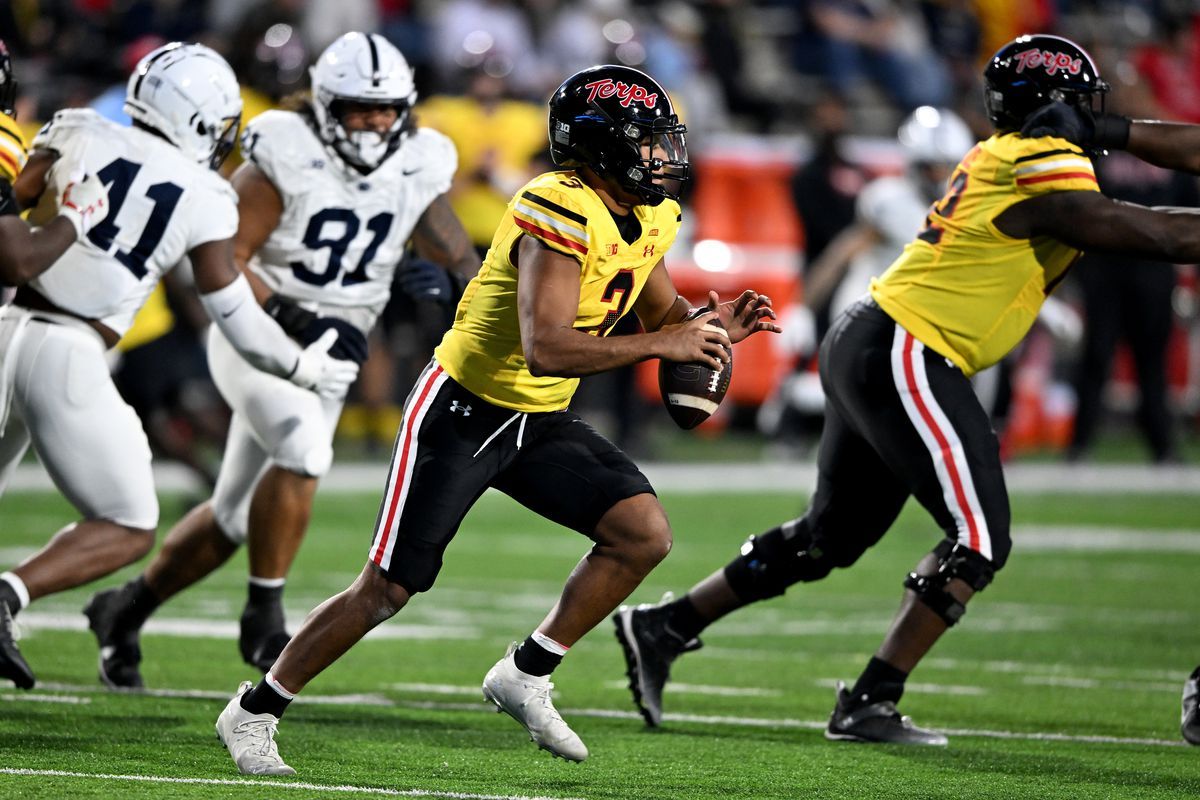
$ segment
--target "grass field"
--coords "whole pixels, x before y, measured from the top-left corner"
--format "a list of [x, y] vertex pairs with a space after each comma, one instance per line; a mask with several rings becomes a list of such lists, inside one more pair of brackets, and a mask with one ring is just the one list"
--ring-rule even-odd
[[[937, 541], [922, 511], [910, 505], [891, 534], [853, 569], [742, 612], [707, 631], [705, 648], [680, 660], [666, 698], [668, 721], [661, 731], [645, 730], [624, 687], [622, 658], [608, 622], [579, 643], [556, 674], [558, 707], [591, 748], [592, 758], [578, 766], [549, 758], [506, 716], [489, 713], [478, 692], [482, 676], [510, 641], [525, 636], [547, 611], [585, 542], [493, 494], [482, 499], [451, 548], [440, 583], [312, 684], [281, 725], [279, 747], [300, 775], [289, 779], [243, 779], [213, 735], [213, 721], [239, 680], [254, 677], [237, 656], [234, 640], [245, 575], [243, 558], [162, 609], [144, 640], [146, 695], [102, 691], [95, 676], [95, 647], [79, 610], [95, 586], [47, 598], [25, 611], [23, 649], [41, 682], [30, 694], [0, 687], [0, 797], [350, 797], [355, 796], [611, 798], [1162, 798], [1200, 795], [1200, 754], [1178, 738], [1178, 690], [1197, 659], [1195, 589], [1200, 566], [1196, 496], [1014, 495], [1017, 543], [1012, 562], [914, 675], [902, 708], [919, 722], [951, 733], [949, 749], [923, 750], [828, 743], [821, 735], [837, 679], [853, 680], [880, 639], [900, 596], [902, 575]], [[796, 514], [801, 494], [664, 495], [676, 532], [676, 549], [632, 599], [653, 602], [666, 589], [681, 591], [729, 559], [743, 538]], [[378, 499], [372, 493], [323, 495], [286, 596], [293, 629], [308, 609], [349, 583], [363, 562]], [[0, 567], [10, 566], [73, 516], [56, 495], [13, 493], [0, 500]], [[167, 497], [162, 531], [176, 518], [181, 500]], [[133, 570], [99, 583], [112, 586]]]

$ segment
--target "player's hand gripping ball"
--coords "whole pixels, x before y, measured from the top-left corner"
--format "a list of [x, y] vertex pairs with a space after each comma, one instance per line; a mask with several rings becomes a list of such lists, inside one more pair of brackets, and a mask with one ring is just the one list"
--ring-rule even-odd
[[[659, 370], [659, 385], [664, 404], [673, 421], [682, 428], [690, 430], [701, 424], [714, 413], [725, 396], [730, 384], [733, 366], [731, 349], [727, 348], [729, 359], [719, 372], [704, 364], [692, 362], [682, 363], [660, 359]], [[710, 310], [702, 307], [694, 310], [686, 319], [691, 319]], [[715, 318], [707, 324], [724, 328], [719, 319]]]

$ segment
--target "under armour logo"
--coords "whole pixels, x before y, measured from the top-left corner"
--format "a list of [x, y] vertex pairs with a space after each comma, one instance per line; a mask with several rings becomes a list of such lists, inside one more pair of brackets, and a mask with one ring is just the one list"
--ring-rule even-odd
[[471, 405], [461, 405], [457, 400], [453, 400], [450, 409], [451, 413], [461, 411], [464, 417], [470, 416], [471, 409]]
[[643, 257], [652, 257], [655, 252], [655, 244], [645, 245], [643, 252]]

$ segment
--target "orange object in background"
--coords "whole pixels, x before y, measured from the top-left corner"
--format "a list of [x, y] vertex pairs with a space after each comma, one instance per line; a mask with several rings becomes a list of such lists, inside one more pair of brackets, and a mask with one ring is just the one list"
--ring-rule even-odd
[[[696, 242], [712, 239], [730, 243], [791, 248], [798, 253], [803, 243], [802, 228], [792, 200], [791, 178], [795, 170], [795, 164], [770, 153], [747, 153], [706, 156], [696, 165], [697, 177], [690, 212], [695, 215], [696, 224], [694, 238]], [[798, 270], [798, 264], [793, 264], [793, 271]]]
[[[775, 306], [785, 306], [797, 292], [797, 252], [790, 248], [737, 246], [714, 240], [704, 240], [696, 244], [689, 258], [682, 252], [668, 261], [668, 268], [677, 290], [695, 306], [706, 305], [709, 289], [717, 291], [722, 302], [734, 299], [745, 289], [752, 289], [771, 298]], [[722, 408], [729, 404], [758, 405], [765, 401], [783, 376], [791, 369], [791, 363], [779, 357], [771, 338], [776, 334], [758, 333], [735, 345], [733, 377]], [[662, 401], [657, 378], [658, 362], [652, 359], [637, 366], [637, 386], [645, 398], [653, 403]], [[697, 430], [723, 427], [725, 415], [719, 412]]]

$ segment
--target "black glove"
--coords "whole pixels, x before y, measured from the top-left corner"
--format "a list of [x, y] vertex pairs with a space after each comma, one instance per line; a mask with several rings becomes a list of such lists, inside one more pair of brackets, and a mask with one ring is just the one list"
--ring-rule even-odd
[[330, 356], [336, 359], [352, 361], [361, 365], [368, 357], [368, 344], [366, 336], [357, 328], [345, 320], [329, 317], [315, 317], [297, 339], [306, 347], [314, 342], [329, 329], [337, 330], [338, 337], [328, 352]]
[[425, 259], [415, 258], [405, 262], [397, 273], [396, 280], [402, 290], [416, 301], [429, 300], [444, 304], [454, 301], [453, 285], [449, 273], [441, 267]]
[[1048, 136], [1063, 138], [1075, 144], [1090, 150], [1123, 150], [1128, 144], [1131, 122], [1129, 118], [1120, 115], [1108, 114], [1093, 115], [1084, 109], [1058, 101], [1053, 101], [1033, 112], [1026, 120], [1020, 132], [1025, 138], [1038, 138]]
[[320, 317], [316, 314], [277, 294], [273, 294], [264, 304], [263, 308], [279, 325], [289, 335], [305, 346], [312, 344], [328, 329], [336, 329], [340, 335], [328, 352], [333, 358], [353, 361], [360, 364], [367, 358], [368, 346], [366, 338], [356, 327], [341, 319]]
[[310, 324], [317, 318], [317, 314], [302, 308], [295, 303], [277, 294], [272, 294], [266, 301], [263, 306], [264, 311], [275, 320], [286, 333], [295, 338], [300, 339]]

